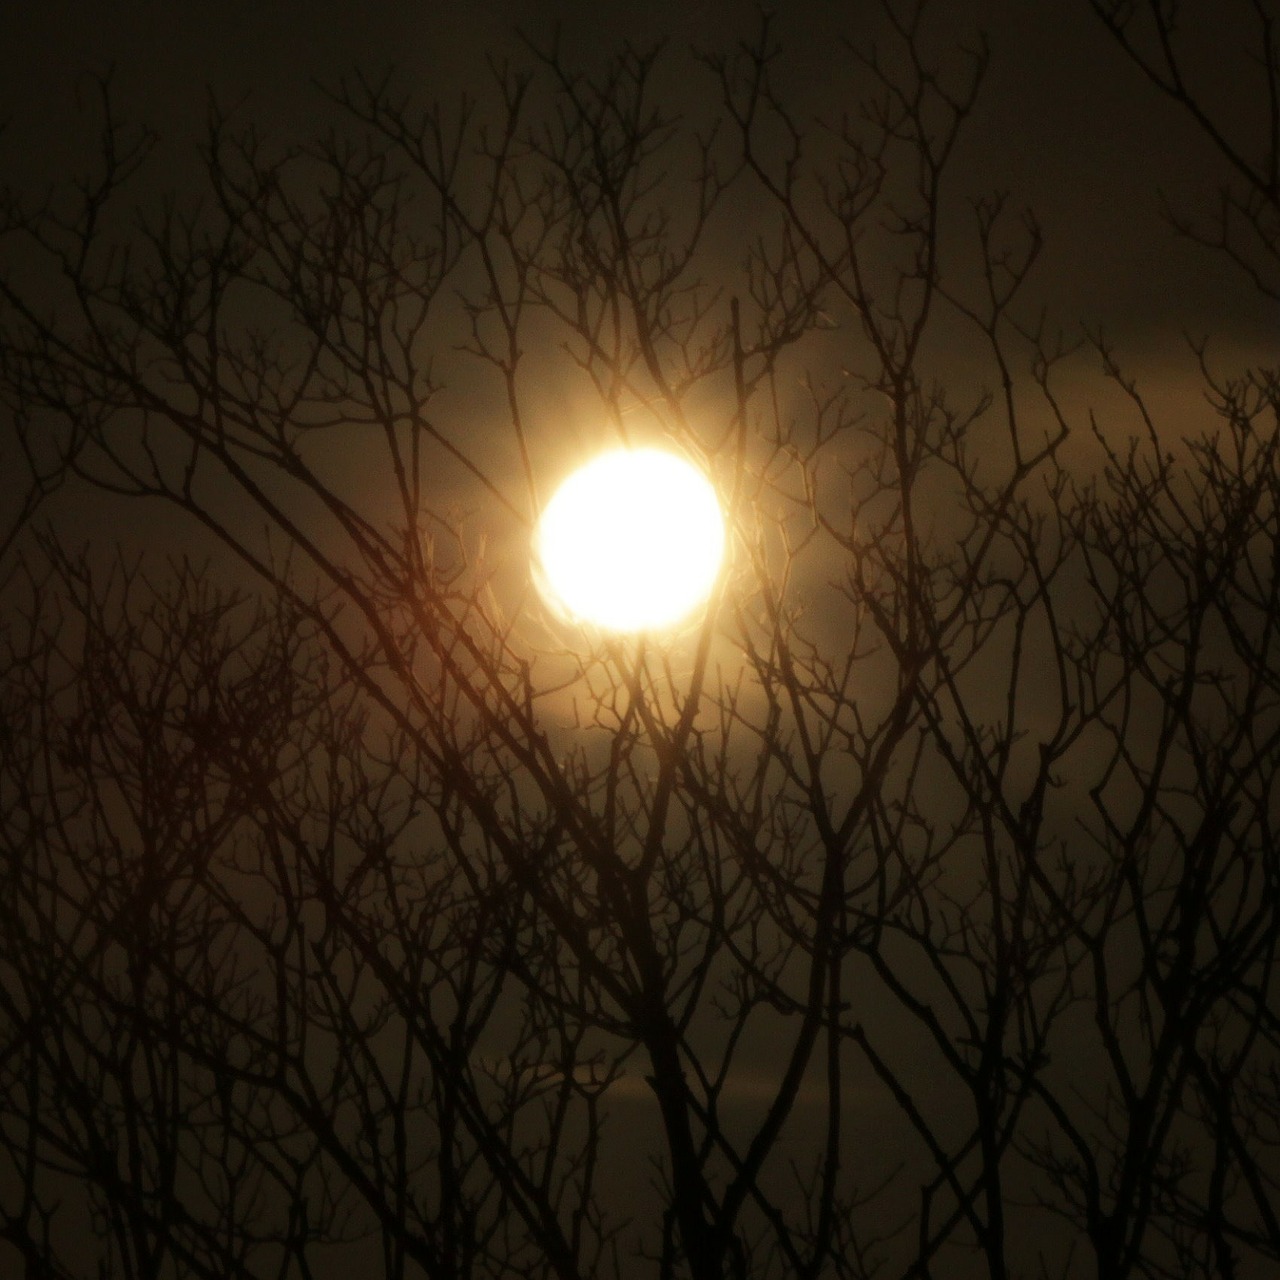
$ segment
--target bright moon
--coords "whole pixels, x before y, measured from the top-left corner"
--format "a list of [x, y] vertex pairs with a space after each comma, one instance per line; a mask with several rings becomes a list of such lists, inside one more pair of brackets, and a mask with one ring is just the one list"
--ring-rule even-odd
[[709, 595], [720, 569], [725, 539], [723, 518], [713, 486], [701, 471], [679, 456], [653, 448], [623, 449], [603, 454], [573, 473], [554, 494], [538, 525], [535, 542], [543, 589], [553, 606], [575, 620], [622, 632], [664, 628], [683, 620]]

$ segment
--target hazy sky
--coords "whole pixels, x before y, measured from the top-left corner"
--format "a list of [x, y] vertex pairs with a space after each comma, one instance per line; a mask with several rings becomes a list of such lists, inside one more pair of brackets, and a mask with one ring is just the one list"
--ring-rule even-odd
[[[669, 0], [623, 5], [597, 0], [499, 0], [412, 4], [386, 0], [195, 0], [180, 6], [161, 0], [49, 0], [0, 8], [0, 177], [31, 193], [95, 166], [94, 76], [110, 70], [119, 113], [156, 130], [162, 140], [145, 173], [144, 195], [193, 181], [208, 92], [281, 142], [304, 142], [322, 131], [332, 110], [317, 87], [360, 69], [376, 76], [392, 69], [427, 100], [448, 102], [489, 91], [488, 60], [529, 59], [519, 34], [544, 45], [559, 33], [567, 61], [584, 70], [598, 68], [627, 39], [642, 47], [664, 41], [674, 70], [667, 83], [712, 107], [718, 89], [688, 51], [726, 52], [758, 31], [761, 9], [739, 0]], [[1044, 229], [1045, 249], [1022, 302], [1068, 338], [1104, 332], [1174, 439], [1213, 425], [1185, 338], [1211, 336], [1220, 371], [1235, 374], [1274, 346], [1276, 311], [1220, 256], [1179, 239], [1160, 213], [1161, 191], [1184, 214], [1210, 210], [1226, 169], [1206, 141], [1127, 61], [1083, 0], [938, 0], [926, 27], [940, 51], [985, 33], [991, 54], [984, 90], [955, 159], [952, 190], [965, 199], [1007, 190], [1013, 206], [1032, 209]], [[883, 21], [878, 3], [795, 0], [775, 17], [787, 97], [801, 118], [854, 105], [865, 88], [843, 41], [865, 45]], [[1263, 143], [1260, 78], [1245, 56], [1247, 0], [1197, 5], [1212, 19], [1187, 31], [1196, 85], [1228, 119], [1243, 150], [1256, 154]], [[1098, 357], [1086, 350], [1060, 372], [1058, 385], [1076, 422], [1095, 409], [1122, 434], [1138, 429], [1135, 421], [1112, 413], [1116, 393], [1100, 376]], [[928, 376], [966, 374], [968, 356], [943, 327], [942, 363]], [[974, 240], [961, 198], [949, 231]], [[534, 386], [566, 422], [559, 386]], [[1097, 460], [1086, 452], [1068, 456], [1068, 465], [1088, 470]], [[130, 526], [173, 514], [130, 512]], [[79, 495], [76, 519], [83, 522], [94, 500]], [[1072, 450], [1090, 448], [1085, 430], [1072, 435]]]
[[[145, 176], [149, 194], [193, 180], [208, 92], [282, 142], [305, 141], [322, 131], [331, 110], [318, 88], [358, 69], [377, 76], [392, 69], [427, 100], [486, 94], [491, 83], [487, 60], [529, 59], [519, 33], [545, 45], [559, 32], [568, 63], [590, 71], [628, 40], [644, 47], [664, 41], [676, 72], [668, 82], [711, 107], [717, 88], [688, 50], [727, 51], [759, 30], [760, 8], [737, 0], [668, 0], [624, 5], [595, 0], [477, 0], [473, 3], [403, 3], [386, 0], [196, 0], [181, 6], [159, 0], [52, 0], [4, 7], [0, 27], [0, 176], [30, 192], [94, 166], [93, 77], [110, 69], [120, 114], [154, 128], [162, 139]], [[1103, 331], [1175, 438], [1212, 425], [1186, 338], [1210, 337], [1219, 372], [1234, 373], [1271, 354], [1277, 311], [1223, 257], [1178, 237], [1161, 213], [1162, 192], [1183, 215], [1211, 211], [1226, 168], [1197, 129], [1133, 69], [1083, 0], [949, 0], [935, 4], [927, 25], [937, 50], [986, 34], [991, 54], [984, 90], [953, 164], [953, 192], [967, 199], [1007, 190], [1013, 206], [1032, 209], [1045, 231], [1044, 252], [1022, 301], [1068, 338]], [[787, 93], [800, 118], [852, 106], [865, 88], [842, 41], [866, 44], [882, 21], [877, 3], [796, 0], [775, 16]], [[1261, 78], [1247, 58], [1248, 2], [1193, 5], [1209, 17], [1186, 30], [1194, 82], [1246, 153], [1259, 155], [1265, 138]], [[1109, 413], [1096, 355], [1085, 352], [1061, 372], [1059, 385], [1079, 421], [1086, 406]], [[942, 378], [965, 369], [966, 352], [944, 341]], [[971, 238], [971, 224], [954, 218], [947, 226]]]
[[[758, 23], [759, 7], [730, 0], [669, 0], [622, 6], [591, 0], [475, 0], [471, 3], [396, 3], [391, 0], [195, 0], [179, 6], [162, 0], [47, 0], [6, 6], [0, 25], [0, 113], [11, 121], [2, 161], [12, 174], [56, 173], [81, 157], [87, 119], [74, 106], [88, 74], [113, 66], [121, 107], [176, 141], [195, 132], [203, 113], [205, 86], [286, 135], [307, 132], [320, 108], [311, 82], [332, 81], [356, 65], [376, 72], [392, 65], [443, 99], [482, 88], [485, 56], [519, 51], [517, 29], [541, 41], [559, 27], [571, 55], [591, 63], [627, 37], [644, 45], [664, 38], [676, 57], [689, 47], [727, 49]], [[1034, 209], [1047, 230], [1045, 292], [1063, 322], [1104, 323], [1121, 333], [1243, 326], [1257, 332], [1263, 313], [1220, 263], [1193, 249], [1176, 247], [1157, 215], [1157, 191], [1162, 187], [1201, 208], [1219, 183], [1222, 169], [1194, 131], [1125, 62], [1082, 0], [950, 0], [937, 6], [937, 21], [965, 36], [984, 29], [993, 48], [988, 84], [959, 170], [977, 191], [1005, 186]], [[802, 91], [839, 101], [850, 69], [836, 39], [842, 31], [855, 38], [873, 21], [876, 5], [802, 0], [781, 7], [777, 27]], [[1192, 35], [1204, 54], [1200, 72], [1207, 94], [1226, 109], [1249, 102], [1248, 70], [1230, 14], [1246, 5], [1211, 5], [1214, 26]]]

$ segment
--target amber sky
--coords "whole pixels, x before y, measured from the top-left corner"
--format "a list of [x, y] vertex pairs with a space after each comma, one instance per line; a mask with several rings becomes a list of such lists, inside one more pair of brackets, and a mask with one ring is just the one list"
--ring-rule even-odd
[[[92, 106], [94, 77], [111, 71], [114, 101], [125, 118], [151, 126], [161, 137], [141, 191], [152, 196], [191, 181], [209, 94], [281, 141], [304, 141], [323, 129], [330, 109], [318, 88], [359, 70], [377, 76], [391, 69], [430, 100], [491, 93], [487, 61], [528, 58], [521, 36], [544, 47], [558, 36], [568, 62], [588, 71], [628, 41], [643, 48], [662, 41], [678, 72], [669, 79], [696, 110], [717, 92], [688, 51], [726, 52], [758, 31], [762, 9], [743, 0], [658, 0], [632, 5], [610, 0], [474, 0], [460, 2], [381, 0], [153, 0], [50, 0], [0, 6], [0, 177], [37, 198], [42, 189], [93, 167], [97, 141]], [[1083, 0], [934, 0], [929, 21], [938, 51], [985, 35], [991, 54], [984, 90], [952, 171], [961, 198], [1006, 191], [1015, 206], [1032, 209], [1044, 229], [1045, 249], [1025, 300], [1068, 338], [1105, 333], [1173, 434], [1190, 434], [1209, 422], [1186, 339], [1208, 337], [1228, 373], [1274, 344], [1275, 310], [1218, 255], [1181, 240], [1161, 215], [1162, 194], [1183, 215], [1206, 212], [1227, 174], [1220, 158], [1184, 117], [1145, 82], [1115, 46]], [[791, 101], [801, 115], [833, 114], [855, 103], [862, 89], [844, 40], [866, 45], [882, 22], [879, 0], [793, 0], [773, 17]], [[1198, 93], [1233, 123], [1233, 140], [1248, 153], [1264, 146], [1260, 79], [1246, 57], [1248, 3], [1192, 5], [1208, 17], [1187, 32]], [[1087, 355], [1063, 373], [1074, 410], [1104, 405], [1108, 391]]]
[[[446, 100], [466, 90], [482, 93], [485, 57], [519, 53], [517, 31], [543, 42], [558, 30], [570, 52], [589, 64], [628, 39], [643, 45], [663, 39], [677, 58], [687, 48], [724, 49], [755, 29], [761, 9], [740, 0], [664, 0], [638, 5], [581, 0], [476, 0], [472, 3], [304, 0], [128, 0], [108, 5], [86, 0], [7, 5], [0, 21], [0, 117], [10, 121], [0, 160], [10, 175], [54, 177], [85, 158], [85, 117], [75, 105], [90, 75], [113, 67], [118, 97], [125, 111], [158, 127], [174, 145], [173, 165], [180, 164], [180, 140], [199, 129], [206, 87], [281, 132], [305, 132], [320, 109], [312, 82], [331, 82], [356, 67], [376, 72], [392, 66]], [[1136, 330], [1256, 326], [1258, 315], [1236, 314], [1243, 293], [1216, 263], [1191, 250], [1170, 251], [1168, 230], [1157, 218], [1159, 189], [1202, 203], [1222, 180], [1220, 166], [1189, 125], [1132, 72], [1082, 1], [950, 0], [936, 6], [939, 27], [963, 39], [984, 30], [993, 52], [984, 101], [969, 138], [967, 167], [976, 189], [1003, 187], [1034, 207], [1048, 234], [1048, 267], [1056, 265], [1055, 307], [1086, 322]], [[841, 33], [857, 37], [875, 23], [876, 4], [801, 0], [781, 7], [776, 27], [805, 92], [836, 102], [849, 69], [838, 53]], [[1211, 100], [1245, 109], [1249, 68], [1238, 55], [1243, 38], [1226, 16], [1234, 6], [1211, 6], [1214, 24], [1194, 36], [1203, 53], [1202, 82]], [[1239, 137], [1261, 144], [1242, 115]]]
[[[49, 0], [0, 7], [0, 178], [32, 194], [93, 166], [97, 138], [90, 104], [95, 76], [111, 71], [114, 98], [123, 116], [156, 129], [161, 139], [142, 188], [152, 195], [191, 180], [209, 93], [281, 141], [304, 141], [324, 128], [329, 109], [319, 88], [359, 69], [376, 76], [389, 70], [443, 103], [491, 92], [487, 61], [528, 58], [521, 36], [544, 47], [558, 36], [568, 61], [585, 70], [597, 67], [626, 40], [645, 48], [661, 41], [679, 72], [670, 80], [695, 108], [717, 92], [688, 51], [726, 52], [758, 31], [762, 10], [743, 0], [657, 0], [637, 5], [608, 0], [471, 0], [470, 4], [389, 0], [138, 0]], [[1006, 191], [1015, 206], [1032, 209], [1044, 229], [1045, 249], [1025, 300], [1068, 338], [1103, 332], [1175, 434], [1195, 432], [1206, 410], [1186, 339], [1207, 337], [1227, 373], [1273, 346], [1276, 316], [1270, 305], [1220, 256], [1178, 238], [1161, 212], [1162, 197], [1184, 216], [1208, 212], [1226, 175], [1224, 163], [1188, 120], [1144, 81], [1110, 39], [1084, 0], [935, 0], [928, 23], [939, 50], [986, 36], [991, 54], [984, 90], [952, 172], [962, 198]], [[860, 96], [857, 70], [842, 41], [868, 42], [881, 22], [879, 0], [793, 0], [773, 17], [792, 103], [802, 116], [837, 113]], [[1186, 31], [1197, 92], [1232, 123], [1234, 142], [1249, 154], [1265, 146], [1261, 82], [1247, 55], [1248, 3], [1192, 5], [1206, 17]], [[1076, 410], [1105, 398], [1095, 359], [1064, 371]]]

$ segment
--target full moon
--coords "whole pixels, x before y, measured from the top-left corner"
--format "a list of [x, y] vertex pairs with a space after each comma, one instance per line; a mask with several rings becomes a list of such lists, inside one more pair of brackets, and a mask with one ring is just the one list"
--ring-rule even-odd
[[714, 488], [699, 468], [675, 454], [652, 448], [619, 449], [599, 456], [569, 476], [548, 503], [535, 534], [535, 552], [542, 590], [551, 605], [569, 618], [621, 633], [667, 628], [688, 617], [710, 594], [720, 569], [725, 544], [724, 521]]

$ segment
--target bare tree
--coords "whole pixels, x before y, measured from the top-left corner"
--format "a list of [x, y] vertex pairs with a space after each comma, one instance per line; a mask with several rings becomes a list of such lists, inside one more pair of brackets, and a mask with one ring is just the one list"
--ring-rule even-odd
[[[107, 113], [103, 174], [37, 214], [10, 197], [4, 239], [47, 272], [34, 293], [4, 280], [0, 383], [16, 445], [55, 474], [189, 532], [192, 560], [71, 555], [51, 532], [10, 549], [0, 789], [3, 812], [3, 1236], [33, 1275], [326, 1275], [354, 1259], [389, 1276], [1239, 1276], [1279, 1259], [1275, 967], [1280, 925], [1274, 782], [1280, 756], [1275, 373], [1207, 379], [1215, 422], [1200, 440], [1168, 441], [1111, 351], [1099, 349], [1138, 426], [1098, 424], [1099, 474], [1071, 476], [1062, 455], [1076, 410], [1056, 390], [1061, 348], [1022, 299], [1042, 244], [1036, 222], [999, 198], [967, 206], [951, 190], [956, 151], [987, 65], [982, 44], [933, 59], [922, 8], [885, 7], [879, 46], [856, 50], [860, 109], [813, 128], [786, 102], [775, 35], [701, 64], [720, 106], [676, 106], [659, 56], [627, 48], [598, 75], [576, 74], [556, 50], [527, 50], [527, 70], [498, 69], [483, 106], [425, 110], [393, 84], [354, 79], [331, 96], [345, 123], [309, 146], [285, 150], [211, 109], [199, 191], [120, 227], [141, 152]], [[731, 527], [732, 562], [697, 625], [678, 635], [622, 639], [552, 619], [528, 584], [529, 535], [549, 485], [570, 459], [610, 441], [660, 441], [697, 461], [717, 483]], [[939, 338], [966, 344], [982, 377], [958, 379], [938, 354]], [[1132, 50], [1128, 10], [1099, 9]]]
[[1236, 119], [1206, 93], [1186, 26], [1217, 16], [1206, 6], [1171, 0], [1139, 6], [1128, 0], [1089, 0], [1092, 9], [1136, 68], [1198, 128], [1225, 162], [1228, 176], [1218, 189], [1213, 214], [1201, 220], [1174, 205], [1169, 211], [1177, 229], [1194, 241], [1226, 256], [1240, 268], [1255, 288], [1270, 298], [1279, 298], [1280, 208], [1280, 39], [1274, 7], [1265, 0], [1246, 0], [1233, 8], [1247, 13], [1253, 39], [1239, 53], [1243, 76], [1238, 89], [1246, 108]]

